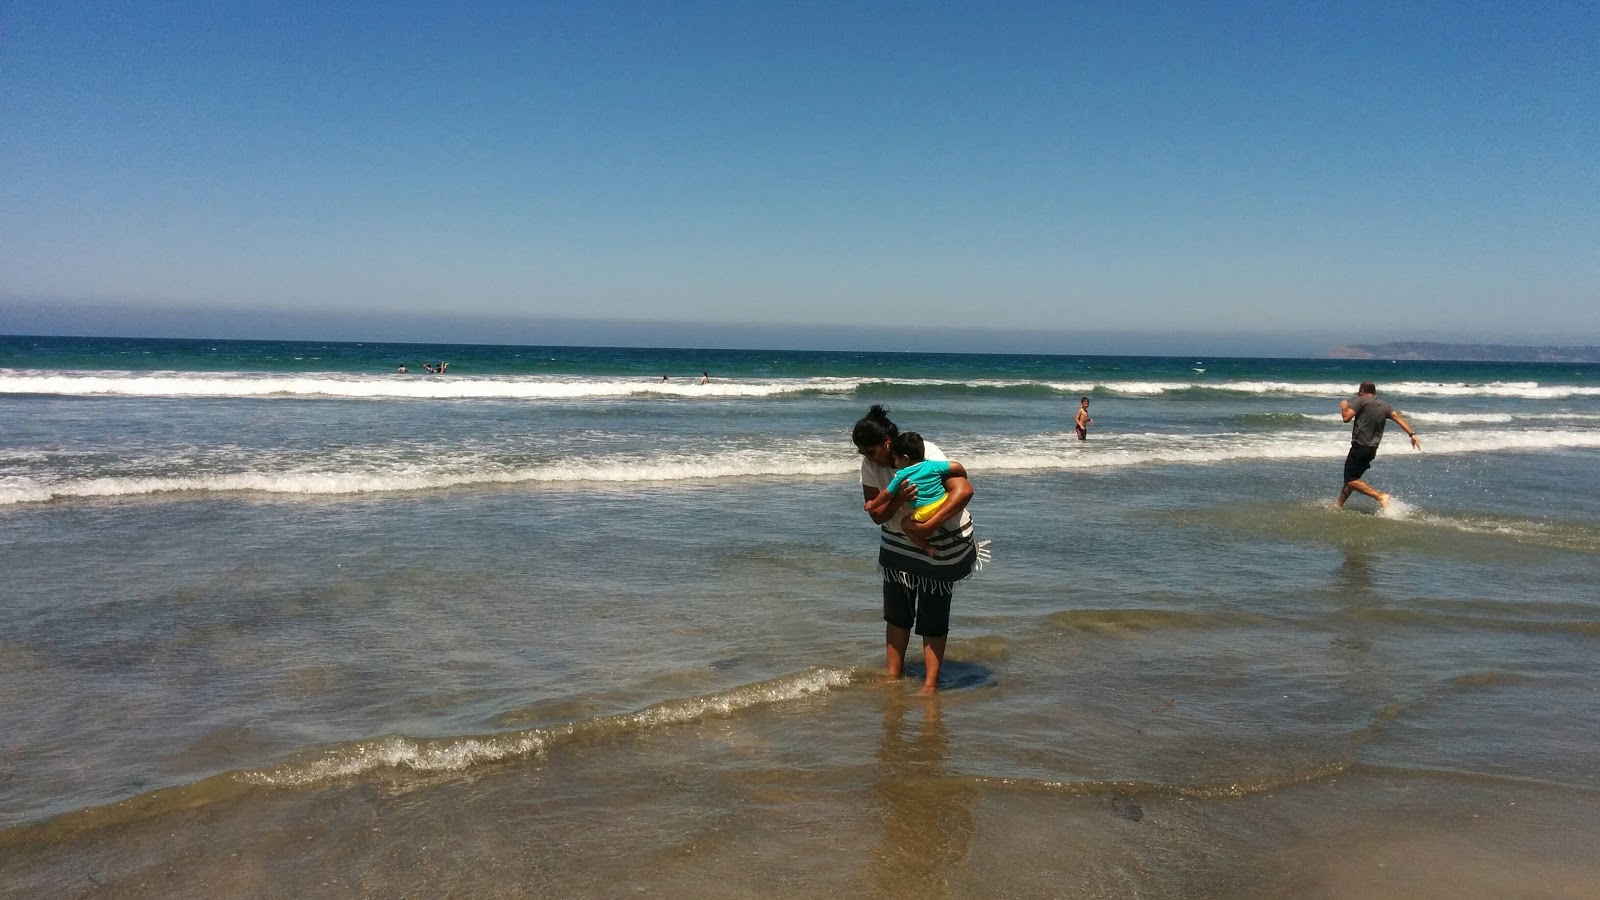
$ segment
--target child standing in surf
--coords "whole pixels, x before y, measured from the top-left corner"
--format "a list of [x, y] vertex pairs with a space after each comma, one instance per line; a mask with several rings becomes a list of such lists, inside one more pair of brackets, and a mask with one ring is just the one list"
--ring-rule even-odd
[[[932, 519], [949, 496], [944, 486], [944, 477], [949, 476], [967, 478], [967, 472], [961, 463], [954, 461], [925, 459], [925, 441], [918, 432], [904, 432], [893, 438], [890, 444], [898, 469], [889, 483], [867, 507], [869, 512], [885, 510], [896, 492], [904, 482], [909, 481], [916, 487], [917, 494], [910, 516], [915, 522], [922, 523]], [[918, 533], [906, 532], [906, 536], [927, 554], [934, 555], [928, 538]]]
[[1075, 415], [1075, 429], [1077, 440], [1081, 442], [1087, 439], [1087, 428], [1093, 421], [1089, 414], [1090, 397], [1085, 396], [1080, 398], [1080, 406]]

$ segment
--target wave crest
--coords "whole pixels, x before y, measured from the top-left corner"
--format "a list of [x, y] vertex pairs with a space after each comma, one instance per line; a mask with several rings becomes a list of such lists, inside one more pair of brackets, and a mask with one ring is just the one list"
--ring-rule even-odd
[[498, 734], [427, 739], [393, 736], [338, 745], [269, 768], [226, 772], [196, 782], [157, 789], [114, 803], [70, 812], [41, 822], [0, 831], [0, 849], [31, 841], [56, 841], [88, 831], [115, 826], [177, 810], [194, 808], [236, 797], [249, 791], [302, 787], [394, 769], [427, 773], [467, 770], [471, 767], [535, 755], [577, 738], [600, 737], [680, 724], [712, 716], [727, 716], [755, 706], [785, 702], [847, 686], [859, 677], [854, 669], [818, 667], [787, 676], [711, 694], [670, 700], [629, 713], [586, 719], [558, 726]]
[[[1216, 381], [1151, 381], [849, 377], [741, 378], [717, 380], [703, 385], [691, 379], [675, 382], [654, 381], [649, 378], [551, 375], [443, 376], [317, 372], [288, 375], [242, 372], [207, 373], [25, 370], [0, 369], [0, 394], [63, 396], [452, 399], [568, 400], [658, 396], [672, 398], [717, 399], [763, 398], [793, 394], [841, 393], [967, 395], [999, 392], [1024, 396], [1081, 395], [1203, 399], [1210, 396], [1251, 395], [1349, 397], [1353, 386], [1347, 383], [1252, 380]], [[1496, 397], [1550, 400], [1600, 396], [1600, 386], [1530, 382], [1456, 383], [1401, 382], [1384, 386], [1385, 395], [1419, 397]]]

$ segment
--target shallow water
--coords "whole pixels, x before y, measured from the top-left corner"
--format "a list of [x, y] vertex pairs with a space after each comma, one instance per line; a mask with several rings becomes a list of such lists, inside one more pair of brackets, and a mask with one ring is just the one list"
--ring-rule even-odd
[[[194, 348], [158, 346], [159, 370], [134, 369], [117, 341], [52, 368], [46, 350], [0, 361], [0, 547], [8, 583], [0, 607], [0, 896], [808, 896], [1211, 897], [1597, 897], [1591, 846], [1600, 833], [1599, 667], [1600, 397], [1593, 367], [1415, 367], [1385, 392], [1424, 435], [1421, 455], [1392, 432], [1371, 475], [1402, 504], [1383, 517], [1363, 497], [1330, 509], [1347, 432], [1322, 386], [1358, 381], [1374, 363], [1213, 360], [1181, 379], [1191, 360], [779, 355], [667, 393], [638, 373], [706, 369], [694, 351], [554, 351], [538, 375], [514, 370], [512, 350], [451, 348], [452, 375], [394, 389], [392, 376], [358, 370], [391, 350], [334, 345], [343, 367], [295, 369], [282, 345], [223, 345], [231, 369], [208, 371]], [[942, 694], [921, 701], [907, 684], [883, 685], [873, 528], [861, 512], [847, 427], [879, 400], [974, 471], [974, 516], [996, 559], [958, 589]], [[1093, 391], [1096, 424], [1086, 445], [1066, 440], [1078, 391]], [[197, 384], [282, 382], [286, 374], [315, 389], [192, 393]], [[119, 393], [51, 392], [90, 379]], [[332, 383], [357, 385], [366, 396], [329, 396]]]

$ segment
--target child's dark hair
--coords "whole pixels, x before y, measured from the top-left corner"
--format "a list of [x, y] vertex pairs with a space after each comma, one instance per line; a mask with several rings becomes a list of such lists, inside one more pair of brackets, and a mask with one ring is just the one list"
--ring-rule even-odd
[[925, 457], [925, 441], [918, 432], [903, 432], [893, 438], [891, 442], [891, 448], [896, 456], [905, 456], [916, 462], [922, 462]]
[[887, 439], [892, 439], [900, 434], [899, 429], [887, 416], [887, 408], [876, 404], [869, 409], [868, 413], [855, 424], [852, 436], [853, 443], [858, 447], [864, 448], [877, 446]]

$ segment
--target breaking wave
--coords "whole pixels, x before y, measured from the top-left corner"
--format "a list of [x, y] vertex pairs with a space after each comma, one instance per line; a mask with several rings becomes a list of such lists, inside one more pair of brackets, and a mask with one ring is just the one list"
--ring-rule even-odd
[[[656, 456], [632, 454], [557, 459], [539, 463], [491, 451], [398, 462], [388, 448], [293, 462], [246, 450], [207, 464], [208, 470], [162, 458], [120, 460], [115, 464], [140, 469], [137, 473], [115, 472], [28, 474], [0, 477], [0, 506], [61, 500], [229, 492], [308, 496], [376, 494], [501, 485], [591, 486], [600, 485], [668, 485], [748, 478], [776, 480], [843, 478], [860, 470], [856, 455], [819, 441], [807, 441], [771, 450], [680, 452]], [[1248, 460], [1329, 459], [1346, 452], [1347, 438], [1322, 432], [1269, 434], [1135, 434], [1110, 436], [1085, 447], [1058, 433], [979, 441], [966, 448], [956, 441], [946, 442], [947, 452], [976, 472], [1030, 473], [1113, 469], [1154, 465], [1206, 465]], [[1424, 453], [1418, 454], [1401, 443], [1384, 451], [1386, 459], [1417, 460], [1431, 455], [1600, 449], [1600, 431], [1461, 431], [1425, 435]]]
[[[385, 374], [308, 373], [289, 375], [240, 372], [195, 373], [175, 372], [107, 372], [0, 369], [0, 394], [102, 397], [203, 397], [536, 400], [565, 400], [646, 397], [705, 399], [739, 399], [826, 393], [887, 395], [902, 394], [963, 395], [990, 393], [1024, 396], [1046, 396], [1054, 394], [1195, 399], [1232, 395], [1345, 397], [1351, 394], [1351, 384], [1274, 381], [1145, 381], [1002, 379], [955, 379], [840, 377], [757, 378], [718, 380], [702, 385], [690, 378], [675, 382], [597, 376], [432, 376]], [[1384, 394], [1399, 397], [1495, 397], [1550, 400], [1600, 396], [1600, 386], [1530, 382], [1456, 383], [1403, 382], [1384, 385]]]
[[41, 822], [0, 831], [0, 848], [27, 841], [57, 839], [95, 829], [113, 826], [176, 810], [199, 807], [256, 790], [301, 787], [395, 770], [426, 773], [459, 771], [493, 763], [536, 756], [574, 740], [600, 738], [677, 725], [714, 716], [729, 716], [757, 706], [786, 702], [848, 686], [858, 675], [851, 669], [818, 667], [791, 675], [715, 693], [670, 700], [628, 713], [585, 719], [556, 726], [486, 735], [424, 739], [396, 735], [326, 747], [272, 767], [224, 772], [198, 781], [154, 790], [121, 801], [68, 813]]

